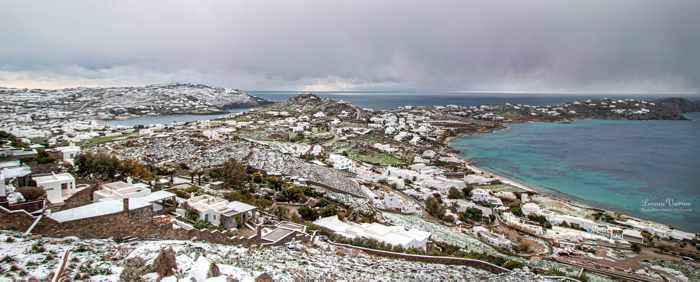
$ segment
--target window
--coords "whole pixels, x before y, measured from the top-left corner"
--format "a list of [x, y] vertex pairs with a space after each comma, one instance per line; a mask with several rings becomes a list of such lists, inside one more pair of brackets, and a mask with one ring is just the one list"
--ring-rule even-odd
[[61, 186], [62, 189], [64, 190], [68, 189], [68, 183], [62, 183]]

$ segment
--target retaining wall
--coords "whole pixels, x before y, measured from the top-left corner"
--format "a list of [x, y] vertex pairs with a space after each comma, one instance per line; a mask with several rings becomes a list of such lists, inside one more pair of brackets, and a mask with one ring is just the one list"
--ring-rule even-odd
[[392, 252], [355, 246], [346, 244], [342, 244], [329, 241], [328, 242], [334, 245], [361, 250], [371, 255], [415, 261], [433, 263], [437, 263], [449, 265], [462, 265], [482, 269], [494, 273], [502, 273], [509, 272], [510, 270], [490, 263], [488, 262], [474, 259], [460, 258], [454, 257], [432, 256], [417, 255], [402, 253]]

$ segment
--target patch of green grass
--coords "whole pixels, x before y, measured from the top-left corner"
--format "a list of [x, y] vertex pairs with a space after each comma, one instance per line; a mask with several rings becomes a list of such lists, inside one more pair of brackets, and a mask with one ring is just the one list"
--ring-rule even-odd
[[82, 147], [89, 147], [96, 146], [101, 144], [113, 142], [113, 141], [121, 139], [125, 139], [135, 136], [133, 135], [128, 135], [126, 136], [101, 136], [97, 137], [84, 141], [79, 145]]

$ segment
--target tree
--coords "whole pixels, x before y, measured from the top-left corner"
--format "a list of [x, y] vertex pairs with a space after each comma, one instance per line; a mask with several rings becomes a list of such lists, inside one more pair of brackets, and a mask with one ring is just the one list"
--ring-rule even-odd
[[524, 267], [524, 264], [520, 262], [512, 260], [507, 260], [503, 265], [503, 267], [513, 270], [512, 269], [520, 268]]
[[640, 253], [641, 249], [641, 246], [637, 243], [632, 243], [631, 246], [632, 251], [636, 253]]
[[426, 209], [429, 214], [440, 219], [444, 218], [445, 211], [445, 207], [443, 207], [439, 200], [433, 196], [431, 196], [425, 200]]
[[92, 153], [88, 152], [79, 155], [75, 161], [76, 166], [78, 167], [77, 174], [84, 177], [92, 175], [102, 178], [113, 179], [120, 170], [120, 161], [115, 157], [105, 153]]
[[337, 214], [337, 208], [335, 204], [329, 204], [321, 209], [320, 212], [320, 216], [323, 217], [327, 217], [332, 216]]
[[516, 201], [509, 204], [509, 207], [511, 211], [514, 215], [522, 217], [524, 215], [520, 206], [520, 202]]
[[454, 187], [451, 187], [448, 192], [448, 198], [451, 199], [460, 199], [464, 197], [463, 193], [459, 191], [459, 190]]
[[303, 219], [305, 220], [312, 221], [317, 219], [318, 217], [318, 213], [314, 209], [307, 207], [300, 207], [298, 210], [298, 212]]
[[462, 189], [462, 193], [465, 198], [470, 196], [472, 189], [473, 191], [473, 186], [471, 184], [467, 184], [467, 186], [466, 187]]
[[550, 229], [551, 229], [552, 226], [550, 222], [544, 216], [540, 215], [531, 214], [527, 217], [531, 220], [537, 222], [542, 226], [545, 228]]
[[222, 169], [222, 175], [224, 183], [229, 187], [236, 188], [241, 186], [241, 184], [247, 180], [246, 167], [238, 161], [232, 159], [225, 162]]
[[288, 216], [288, 209], [282, 206], [276, 206], [276, 207], [273, 212], [275, 215], [283, 219], [286, 219]]
[[150, 181], [155, 179], [152, 171], [147, 167], [143, 165], [138, 161], [133, 159], [128, 159], [130, 160], [121, 161], [120, 166], [120, 170], [122, 174], [133, 177], [141, 179], [145, 181]]
[[480, 221], [482, 218], [482, 211], [479, 209], [471, 207], [469, 207], [464, 212], [460, 214], [460, 220], [465, 221], [465, 222], [470, 220], [473, 221]]
[[284, 189], [276, 195], [276, 200], [282, 202], [302, 202], [306, 199], [302, 191], [298, 189], [292, 188], [286, 188], [288, 189]]
[[46, 164], [55, 162], [56, 159], [43, 149], [39, 149], [41, 150], [38, 150], [36, 159], [37, 163], [42, 164]]

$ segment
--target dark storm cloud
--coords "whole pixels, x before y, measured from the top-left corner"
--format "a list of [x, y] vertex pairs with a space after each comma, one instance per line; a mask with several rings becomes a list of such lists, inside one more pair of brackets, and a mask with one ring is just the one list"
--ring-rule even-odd
[[322, 89], [355, 88], [411, 88], [502, 91], [697, 92], [700, 87], [700, 16], [700, 1], [617, 0], [613, 1], [526, 1], [506, 1], [55, 1], [39, 5], [25, 1], [0, 1], [0, 85], [36, 84], [40, 86], [138, 84], [174, 81], [191, 81], [251, 89], [296, 89], [307, 87]]

